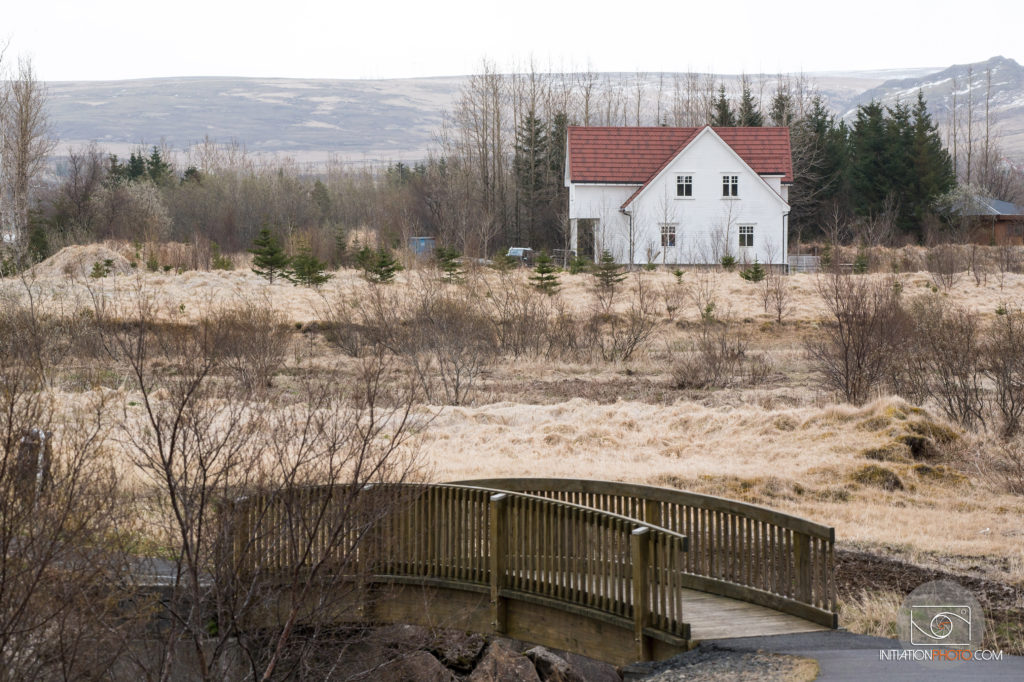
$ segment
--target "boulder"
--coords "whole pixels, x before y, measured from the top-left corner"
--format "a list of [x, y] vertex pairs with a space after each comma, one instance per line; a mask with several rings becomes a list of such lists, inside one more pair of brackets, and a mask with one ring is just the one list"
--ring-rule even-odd
[[576, 673], [587, 682], [621, 682], [622, 678], [614, 665], [569, 652], [560, 654]]
[[425, 651], [416, 651], [407, 655], [401, 656], [381, 667], [373, 673], [373, 679], [383, 682], [454, 682], [455, 678], [452, 672], [432, 655]]
[[468, 673], [474, 669], [486, 643], [484, 638], [481, 634], [461, 632], [454, 630], [445, 630], [438, 633], [428, 648], [445, 666], [462, 673]]
[[486, 649], [483, 656], [472, 673], [466, 678], [468, 682], [541, 682], [533, 663], [529, 659], [513, 650], [506, 644], [500, 641], [494, 641]]
[[531, 660], [542, 682], [587, 682], [577, 672], [573, 670], [567, 661], [553, 652], [542, 646], [536, 646], [524, 652], [525, 656]]

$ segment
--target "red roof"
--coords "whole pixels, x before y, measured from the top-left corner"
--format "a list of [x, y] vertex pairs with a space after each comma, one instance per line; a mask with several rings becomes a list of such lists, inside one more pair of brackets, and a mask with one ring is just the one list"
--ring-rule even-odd
[[[568, 146], [570, 181], [578, 183], [607, 183], [644, 185], [652, 179], [695, 138], [702, 128], [636, 127], [569, 127], [568, 132]], [[781, 175], [784, 183], [793, 182], [789, 128], [715, 127], [714, 131], [759, 175]]]

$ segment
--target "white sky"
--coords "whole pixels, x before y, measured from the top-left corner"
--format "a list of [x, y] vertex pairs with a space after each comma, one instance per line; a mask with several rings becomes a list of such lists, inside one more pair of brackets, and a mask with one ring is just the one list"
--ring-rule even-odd
[[177, 76], [241, 76], [332, 78], [391, 78], [475, 73], [485, 56], [506, 67], [533, 58], [541, 69], [590, 67], [599, 71], [712, 71], [720, 73], [850, 70], [936, 66], [979, 61], [998, 54], [1024, 62], [1024, 3], [1019, 0], [836, 2], [793, 0], [618, 1], [513, 0], [504, 2], [456, 0], [330, 0], [164, 0], [13, 0], [0, 10], [0, 39], [10, 40], [5, 60], [30, 55], [39, 78], [46, 80], [93, 80]]

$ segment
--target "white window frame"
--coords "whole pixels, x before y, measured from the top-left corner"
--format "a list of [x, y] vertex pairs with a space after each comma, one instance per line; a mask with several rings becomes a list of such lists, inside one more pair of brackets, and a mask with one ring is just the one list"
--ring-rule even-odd
[[[693, 173], [681, 173], [676, 175], [676, 199], [693, 199]], [[688, 193], [680, 194], [681, 189], [688, 190]]]
[[[677, 238], [676, 223], [663, 223], [660, 225], [661, 231], [661, 244], [662, 248], [674, 248], [677, 243]], [[671, 243], [666, 243], [666, 237], [670, 238]]]
[[733, 199], [739, 197], [738, 189], [739, 181], [739, 174], [726, 173], [722, 175], [722, 199]]
[[738, 246], [741, 248], [753, 248], [754, 244], [754, 240], [755, 224], [742, 224], [738, 226]]

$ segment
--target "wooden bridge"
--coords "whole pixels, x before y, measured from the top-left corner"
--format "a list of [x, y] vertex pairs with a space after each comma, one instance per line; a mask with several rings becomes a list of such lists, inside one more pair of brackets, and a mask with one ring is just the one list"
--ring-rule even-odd
[[[415, 623], [497, 633], [619, 664], [670, 657], [702, 639], [799, 632], [837, 627], [833, 567], [834, 529], [755, 505], [671, 489], [602, 481], [522, 478], [401, 486], [398, 500], [369, 525], [346, 521], [353, 556], [338, 556], [338, 570], [370, 576], [348, 618], [376, 622]], [[330, 558], [339, 536], [296, 516], [295, 508], [319, 509], [318, 516], [346, 513], [341, 497], [331, 488], [304, 488], [290, 491], [287, 505], [281, 496], [249, 496], [233, 506], [234, 562], [241, 574], [282, 570], [297, 564], [315, 565]], [[303, 548], [285, 540], [296, 523], [315, 529]]]

